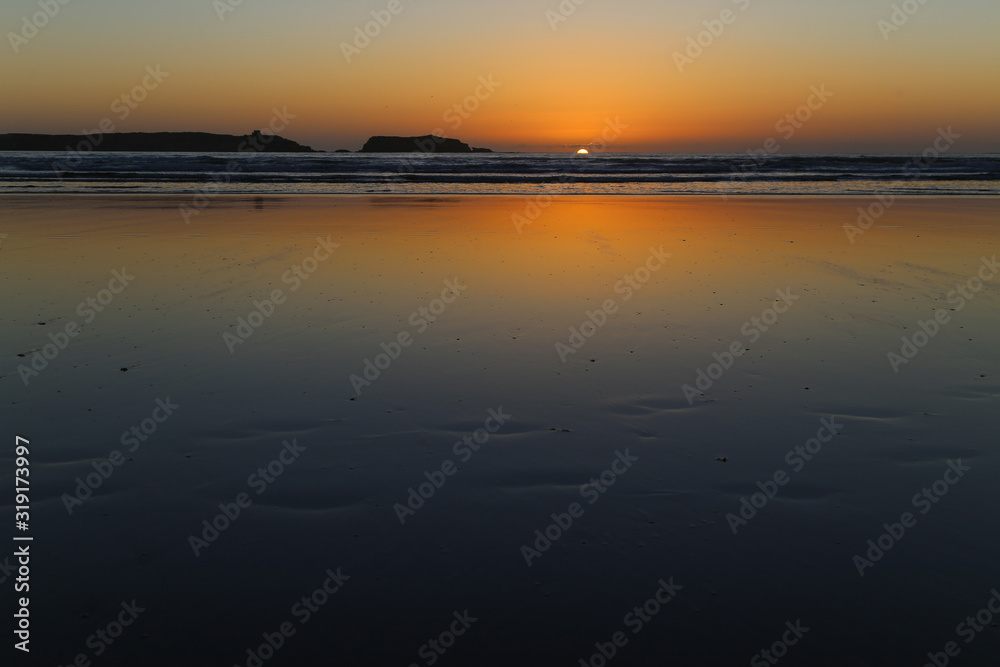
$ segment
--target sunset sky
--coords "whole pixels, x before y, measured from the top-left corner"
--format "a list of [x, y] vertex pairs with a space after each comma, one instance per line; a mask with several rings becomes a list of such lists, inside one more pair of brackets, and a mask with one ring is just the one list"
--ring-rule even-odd
[[[616, 117], [623, 128], [608, 150], [632, 152], [743, 152], [775, 137], [784, 152], [920, 152], [932, 143], [940, 127], [961, 134], [956, 153], [1000, 152], [1000, 4], [994, 0], [907, 0], [914, 14], [889, 33], [895, 0], [709, 0], [587, 0], [563, 17], [559, 0], [352, 0], [169, 0], [41, 0], [59, 9], [35, 34], [23, 22], [41, 11], [38, 0], [4, 0], [0, 7], [4, 44], [0, 49], [0, 132], [81, 133], [110, 117], [117, 131], [206, 131], [239, 134], [267, 126], [276, 107], [295, 115], [281, 135], [320, 149], [357, 149], [373, 134], [416, 135], [435, 131], [495, 150], [567, 150], [591, 143]], [[148, 65], [170, 74], [124, 117], [116, 100], [142, 83]], [[775, 125], [823, 87], [832, 94], [791, 134]], [[351, 44], [375, 11], [392, 18], [349, 63], [341, 43]], [[679, 67], [675, 56], [725, 10], [731, 12], [717, 37], [705, 32], [703, 53]], [[479, 100], [472, 97], [490, 77], [498, 86]], [[476, 101], [463, 118], [450, 109], [468, 99]]]

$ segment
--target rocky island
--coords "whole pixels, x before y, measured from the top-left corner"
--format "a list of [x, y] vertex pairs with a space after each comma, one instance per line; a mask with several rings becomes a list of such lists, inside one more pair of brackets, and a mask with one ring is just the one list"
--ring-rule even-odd
[[365, 153], [385, 153], [389, 152], [398, 153], [413, 152], [436, 153], [458, 153], [493, 152], [489, 149], [472, 147], [467, 144], [456, 139], [445, 138], [432, 135], [410, 137], [384, 136], [373, 136], [365, 144], [360, 152]]
[[197, 152], [214, 153], [237, 152], [298, 152], [311, 153], [322, 152], [276, 135], [264, 134], [256, 130], [248, 135], [230, 135], [199, 132], [115, 133], [84, 135], [14, 134], [0, 134], [0, 151], [66, 151], [78, 150], [120, 152]]

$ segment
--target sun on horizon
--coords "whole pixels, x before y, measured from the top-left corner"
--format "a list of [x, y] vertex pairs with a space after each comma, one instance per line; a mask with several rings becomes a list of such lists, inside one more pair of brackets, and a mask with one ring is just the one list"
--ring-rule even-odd
[[587, 149], [583, 148], [582, 148], [577, 151], [577, 154], [589, 154], [589, 152]]

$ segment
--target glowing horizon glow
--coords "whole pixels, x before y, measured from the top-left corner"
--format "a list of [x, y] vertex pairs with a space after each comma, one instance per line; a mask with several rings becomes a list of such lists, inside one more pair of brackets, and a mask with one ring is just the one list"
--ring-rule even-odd
[[587, 149], [583, 148], [582, 148], [577, 151], [577, 154], [589, 154], [589, 152]]
[[[0, 132], [80, 134], [111, 118], [117, 132], [198, 131], [240, 134], [265, 127], [276, 107], [296, 116], [281, 135], [321, 150], [358, 149], [372, 135], [424, 136], [437, 130], [471, 145], [501, 151], [565, 152], [567, 145], [606, 145], [614, 153], [747, 153], [775, 140], [783, 153], [921, 153], [950, 125], [961, 137], [954, 152], [1000, 152], [1000, 87], [994, 85], [1000, 45], [993, 32], [1000, 21], [1000, 3], [984, 0], [924, 4], [897, 29], [884, 33], [878, 26], [892, 15], [890, 4], [848, 0], [838, 3], [723, 1], [735, 18], [717, 36], [706, 32], [706, 21], [717, 26], [719, 7], [690, 0], [654, 4], [639, 0], [579, 4], [567, 19], [551, 26], [545, 12], [559, 3], [513, 0], [500, 4], [438, 0], [433, 3], [405, 2], [385, 27], [371, 21], [386, 2], [289, 0], [279, 3], [206, 3], [202, 0], [136, 3], [129, 0], [95, 0], [65, 5], [26, 43], [0, 50]], [[142, 83], [148, 65], [170, 74], [124, 117], [119, 99]], [[38, 8], [34, 1], [0, 2], [0, 21], [13, 35]], [[799, 126], [778, 123], [807, 105], [814, 88], [825, 88], [832, 94]], [[348, 60], [343, 50], [357, 39], [364, 46]], [[374, 36], [356, 37], [366, 24]], [[233, 9], [219, 17], [221, 4]]]

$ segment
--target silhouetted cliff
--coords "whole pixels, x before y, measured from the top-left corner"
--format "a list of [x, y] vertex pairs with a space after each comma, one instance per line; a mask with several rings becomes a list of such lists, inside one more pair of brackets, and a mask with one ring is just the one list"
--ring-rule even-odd
[[374, 136], [367, 141], [360, 152], [414, 152], [437, 153], [456, 153], [493, 152], [488, 149], [471, 147], [467, 144], [456, 139], [443, 138], [433, 135], [414, 137]]
[[276, 135], [266, 135], [256, 131], [249, 135], [238, 136], [197, 132], [122, 133], [86, 135], [0, 134], [0, 150], [15, 151], [57, 151], [76, 150], [80, 151], [191, 152], [321, 152]]

